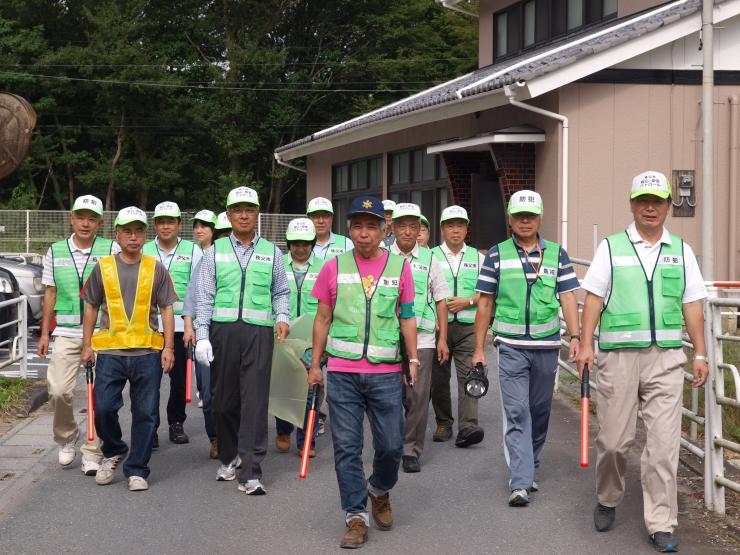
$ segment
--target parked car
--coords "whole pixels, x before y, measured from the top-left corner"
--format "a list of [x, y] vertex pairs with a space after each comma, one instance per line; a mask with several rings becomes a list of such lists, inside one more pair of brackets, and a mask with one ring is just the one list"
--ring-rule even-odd
[[[0, 302], [17, 298], [21, 295], [18, 283], [14, 276], [10, 271], [0, 268]], [[0, 308], [0, 325], [17, 318], [17, 307], [14, 305]], [[0, 328], [0, 342], [17, 335], [17, 324]]]
[[16, 279], [20, 288], [21, 294], [26, 295], [28, 299], [28, 308], [29, 324], [35, 323], [41, 320], [42, 316], [43, 300], [45, 287], [42, 284], [43, 266], [29, 262], [21, 256], [16, 257], [0, 256], [0, 268], [4, 268], [12, 273]]

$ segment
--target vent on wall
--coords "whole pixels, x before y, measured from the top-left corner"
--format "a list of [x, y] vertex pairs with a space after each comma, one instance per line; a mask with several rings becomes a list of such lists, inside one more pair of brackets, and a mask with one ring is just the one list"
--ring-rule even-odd
[[695, 212], [696, 200], [695, 170], [673, 170], [672, 175], [672, 182], [673, 217], [693, 217]]

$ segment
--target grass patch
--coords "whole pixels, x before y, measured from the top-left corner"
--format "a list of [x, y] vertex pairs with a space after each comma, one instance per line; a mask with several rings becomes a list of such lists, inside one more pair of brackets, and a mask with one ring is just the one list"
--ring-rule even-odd
[[32, 382], [18, 378], [9, 378], [0, 376], [0, 415], [10, 414], [13, 409], [24, 401], [28, 390]]

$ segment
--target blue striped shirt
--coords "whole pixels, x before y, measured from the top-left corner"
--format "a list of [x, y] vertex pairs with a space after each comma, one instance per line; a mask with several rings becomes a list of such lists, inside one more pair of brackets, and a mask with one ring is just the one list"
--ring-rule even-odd
[[[487, 253], [479, 275], [476, 290], [481, 293], [496, 296], [500, 277], [500, 258], [498, 245], [494, 245]], [[566, 251], [561, 247], [559, 253], [559, 259], [556, 295], [577, 290], [580, 286], [575, 272]], [[536, 349], [551, 349], [560, 347], [560, 336], [559, 332], [549, 337], [534, 339], [527, 335], [517, 338], [497, 336], [495, 341], [516, 347]], [[515, 238], [513, 238], [516, 247], [528, 282], [533, 283], [537, 277], [535, 266], [539, 266], [541, 258], [540, 252], [545, 250], [547, 243], [539, 236], [539, 246], [528, 253], [529, 259]]]

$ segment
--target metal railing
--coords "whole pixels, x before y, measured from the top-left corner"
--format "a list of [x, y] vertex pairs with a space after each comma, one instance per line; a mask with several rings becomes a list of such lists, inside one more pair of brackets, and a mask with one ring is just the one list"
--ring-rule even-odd
[[17, 309], [17, 316], [15, 319], [0, 323], [0, 331], [16, 325], [16, 331], [15, 335], [11, 336], [0, 342], [0, 353], [7, 349], [9, 359], [0, 361], [0, 369], [13, 365], [18, 362], [20, 370], [19, 376], [25, 379], [28, 375], [27, 361], [28, 357], [28, 346], [27, 297], [23, 295], [19, 297], [0, 302], [0, 309], [10, 306], [16, 305]]

